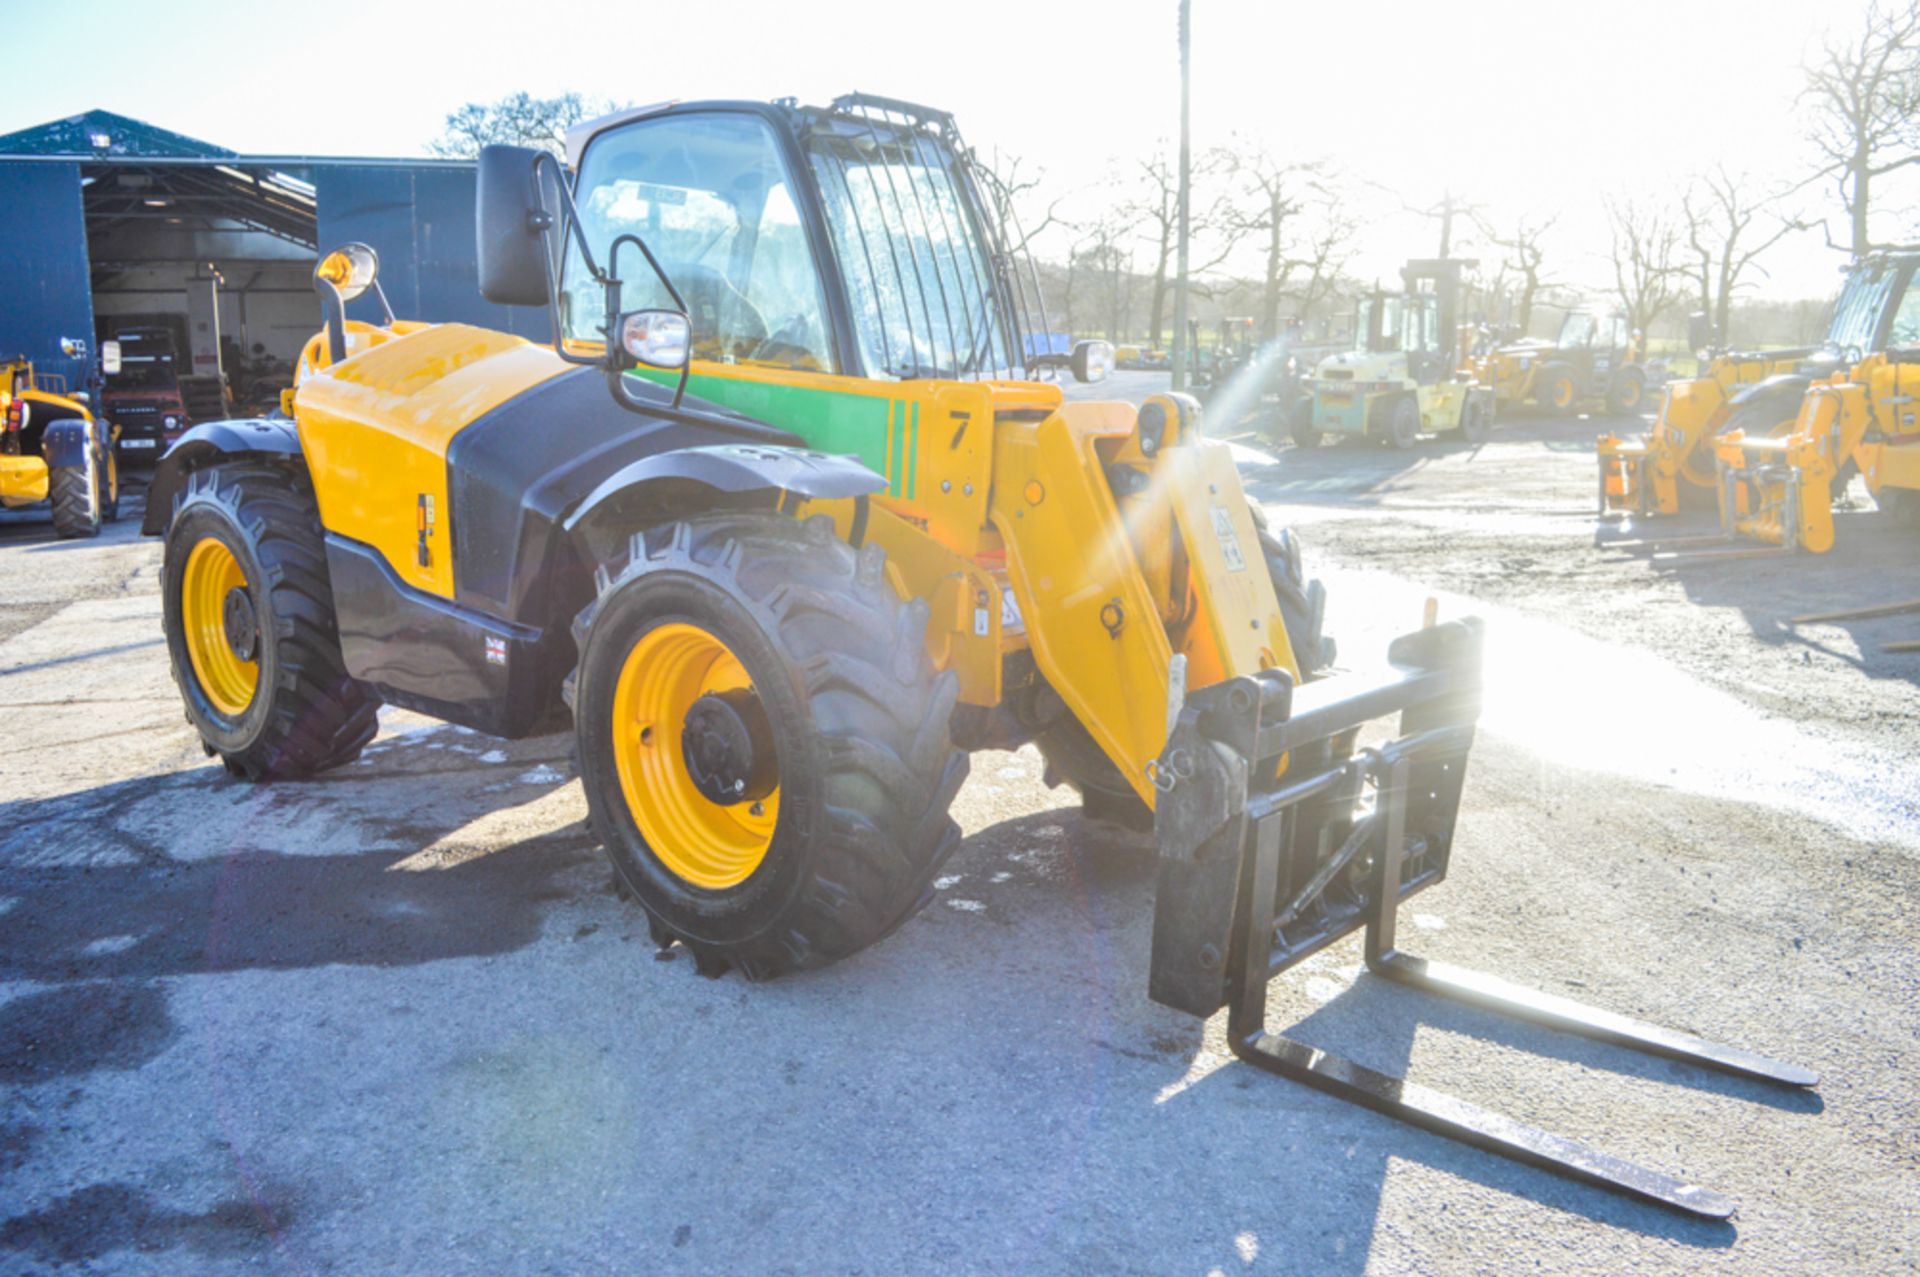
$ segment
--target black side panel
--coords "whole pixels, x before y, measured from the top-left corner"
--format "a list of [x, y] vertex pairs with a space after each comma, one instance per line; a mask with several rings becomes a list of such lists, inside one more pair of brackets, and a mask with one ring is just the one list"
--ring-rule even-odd
[[589, 567], [572, 562], [562, 549], [565, 537], [558, 520], [609, 476], [635, 459], [664, 451], [701, 445], [752, 442], [805, 446], [794, 436], [706, 402], [687, 399], [686, 409], [715, 418], [711, 425], [671, 412], [671, 392], [638, 378], [628, 378], [629, 393], [637, 400], [660, 405], [661, 417], [650, 417], [626, 410], [613, 401], [602, 371], [584, 368], [556, 376], [464, 427], [448, 449], [450, 519], [455, 571], [455, 598], [463, 607], [539, 628], [566, 627], [569, 606], [583, 606], [590, 597]]
[[547, 633], [484, 616], [404, 586], [375, 549], [329, 532], [325, 540], [345, 667], [352, 676], [374, 686], [384, 701], [495, 735], [514, 738], [560, 728], [567, 721], [558, 689], [574, 660], [573, 644], [564, 629]]

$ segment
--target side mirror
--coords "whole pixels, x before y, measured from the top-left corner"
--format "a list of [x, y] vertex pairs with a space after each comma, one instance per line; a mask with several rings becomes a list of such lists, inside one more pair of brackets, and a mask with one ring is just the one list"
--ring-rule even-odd
[[378, 256], [370, 246], [357, 242], [348, 244], [325, 255], [316, 265], [315, 274], [316, 284], [324, 281], [337, 291], [342, 302], [353, 301], [375, 284], [378, 272]]
[[546, 199], [554, 161], [543, 151], [523, 147], [492, 145], [481, 148], [476, 181], [476, 230], [480, 292], [490, 302], [509, 305], [544, 306], [548, 305], [553, 243], [548, 237], [558, 226], [558, 200]]
[[91, 405], [91, 396], [89, 392], [85, 390], [79, 390], [72, 393], [70, 396], [74, 401], [84, 404]]
[[1097, 382], [1105, 379], [1114, 367], [1114, 349], [1111, 343], [1103, 340], [1087, 340], [1076, 343], [1069, 358], [1069, 365], [1076, 380], [1083, 383]]
[[679, 370], [688, 366], [691, 349], [691, 326], [687, 315], [677, 311], [651, 309], [629, 312], [621, 316], [619, 326], [621, 349], [638, 364], [658, 369]]
[[1690, 348], [1696, 351], [1707, 350], [1714, 345], [1711, 319], [1706, 312], [1693, 312], [1688, 319], [1688, 343]]
[[121, 348], [118, 340], [109, 340], [101, 344], [101, 363], [102, 375], [110, 377], [119, 374], [122, 368]]

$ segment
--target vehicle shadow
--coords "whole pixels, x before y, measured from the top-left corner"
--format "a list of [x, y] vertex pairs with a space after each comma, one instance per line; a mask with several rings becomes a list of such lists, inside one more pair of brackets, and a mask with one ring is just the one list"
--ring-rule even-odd
[[1834, 513], [1835, 545], [1824, 554], [1786, 554], [1755, 540], [1721, 541], [1717, 515], [1699, 512], [1638, 527], [1604, 528], [1594, 537], [1597, 548], [1641, 561], [1676, 580], [1693, 603], [1737, 611], [1754, 639], [1769, 646], [1803, 649], [1808, 655], [1839, 661], [1872, 678], [1920, 683], [1920, 662], [1912, 654], [1884, 653], [1881, 645], [1894, 640], [1920, 638], [1920, 610], [1889, 617], [1848, 618], [1795, 624], [1794, 617], [1864, 608], [1920, 598], [1920, 559], [1914, 555], [1915, 533], [1874, 510], [1859, 483]]

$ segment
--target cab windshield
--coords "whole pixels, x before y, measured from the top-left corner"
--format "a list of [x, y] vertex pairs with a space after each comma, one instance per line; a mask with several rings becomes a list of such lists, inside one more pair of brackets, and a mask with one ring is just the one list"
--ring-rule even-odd
[[1872, 262], [1859, 267], [1849, 277], [1835, 306], [1825, 347], [1853, 359], [1870, 352], [1876, 343], [1881, 315], [1893, 313], [1886, 341], [1891, 347], [1920, 342], [1920, 293], [1911, 288], [1914, 271], [1912, 263]]
[[829, 119], [815, 128], [806, 148], [822, 198], [827, 227], [845, 284], [862, 365], [868, 375], [898, 378], [985, 377], [1006, 374], [1014, 364], [1013, 349], [996, 290], [989, 252], [962, 164], [942, 142], [914, 130]]
[[1595, 315], [1574, 311], [1566, 316], [1556, 345], [1561, 349], [1578, 349], [1592, 345], [1598, 332], [1598, 326]]

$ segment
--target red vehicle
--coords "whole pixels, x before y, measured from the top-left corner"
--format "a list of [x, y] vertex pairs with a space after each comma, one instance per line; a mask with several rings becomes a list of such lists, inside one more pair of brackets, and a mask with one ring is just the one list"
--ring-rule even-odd
[[137, 464], [154, 461], [192, 425], [178, 370], [175, 337], [167, 328], [123, 328], [116, 336], [120, 351], [120, 372], [107, 379], [102, 394], [102, 412], [119, 430], [120, 455], [125, 462]]

